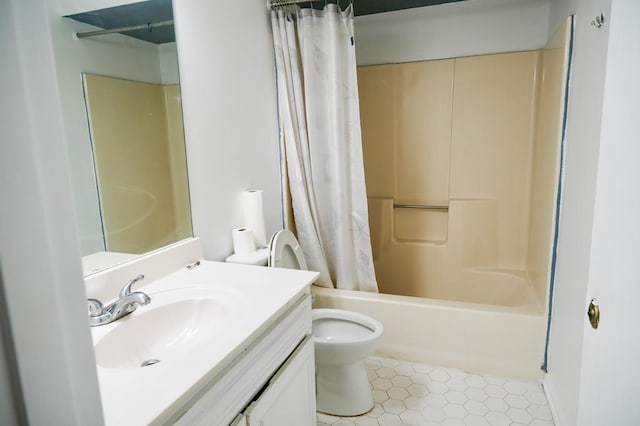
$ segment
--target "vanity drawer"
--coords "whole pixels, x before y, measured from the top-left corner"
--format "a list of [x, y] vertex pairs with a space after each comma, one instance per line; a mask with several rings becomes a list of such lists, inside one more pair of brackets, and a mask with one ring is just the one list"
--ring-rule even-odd
[[269, 330], [248, 347], [227, 370], [212, 380], [185, 410], [177, 414], [172, 422], [178, 425], [228, 425], [251, 401], [264, 385], [287, 359], [305, 337], [311, 333], [311, 300], [309, 295], [306, 295], [293, 307]]

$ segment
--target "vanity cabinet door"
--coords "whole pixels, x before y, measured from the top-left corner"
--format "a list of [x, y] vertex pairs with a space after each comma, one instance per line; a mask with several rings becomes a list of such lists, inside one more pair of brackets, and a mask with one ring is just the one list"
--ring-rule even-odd
[[246, 416], [243, 414], [239, 414], [229, 426], [248, 426]]
[[273, 377], [266, 388], [257, 400], [252, 403], [245, 411], [249, 426], [316, 426], [315, 377], [314, 350], [312, 337], [308, 336]]
[[[210, 426], [229, 425], [252, 401], [268, 383], [273, 383], [282, 373], [289, 360], [293, 360], [293, 354], [297, 354], [305, 338], [311, 333], [311, 301], [309, 296], [305, 295], [286, 312], [280, 318], [270, 329], [248, 346], [223, 373], [214, 378], [188, 403], [167, 422], [179, 426]], [[313, 374], [313, 351], [311, 351], [311, 366]], [[306, 423], [293, 423], [292, 426], [301, 426]], [[285, 423], [277, 426], [289, 426]], [[311, 379], [316, 379], [312, 373]]]

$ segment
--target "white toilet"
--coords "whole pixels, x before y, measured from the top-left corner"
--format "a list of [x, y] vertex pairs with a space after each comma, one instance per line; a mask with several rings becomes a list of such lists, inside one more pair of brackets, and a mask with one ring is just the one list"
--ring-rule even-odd
[[[373, 353], [383, 333], [383, 325], [378, 321], [360, 313], [335, 309], [313, 309], [312, 314], [316, 369], [316, 396], [317, 410], [324, 413], [343, 416], [356, 416], [367, 412], [374, 406], [374, 402], [363, 360]], [[268, 266], [306, 270], [307, 266], [301, 249], [294, 235], [289, 230], [282, 230], [273, 235], [269, 247], [269, 255]]]

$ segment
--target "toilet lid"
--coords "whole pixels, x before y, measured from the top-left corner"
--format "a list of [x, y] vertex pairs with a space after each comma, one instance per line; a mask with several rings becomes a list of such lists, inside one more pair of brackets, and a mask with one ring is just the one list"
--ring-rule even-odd
[[275, 233], [272, 238], [269, 245], [269, 254], [268, 267], [274, 267], [292, 269], [307, 270], [307, 265], [301, 248], [293, 233], [286, 229], [284, 229]]

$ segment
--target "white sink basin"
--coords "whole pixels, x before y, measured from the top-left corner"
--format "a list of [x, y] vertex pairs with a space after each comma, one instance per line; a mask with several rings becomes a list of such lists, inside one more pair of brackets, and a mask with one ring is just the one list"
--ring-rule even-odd
[[199, 287], [189, 287], [184, 289], [163, 291], [155, 293], [150, 292], [151, 304], [138, 308], [134, 313], [113, 323], [112, 328], [97, 341], [95, 348], [97, 364], [106, 368], [131, 368], [148, 367], [158, 363], [171, 362], [215, 343], [217, 338], [236, 321], [242, 316], [245, 310], [242, 298], [236, 293]]

